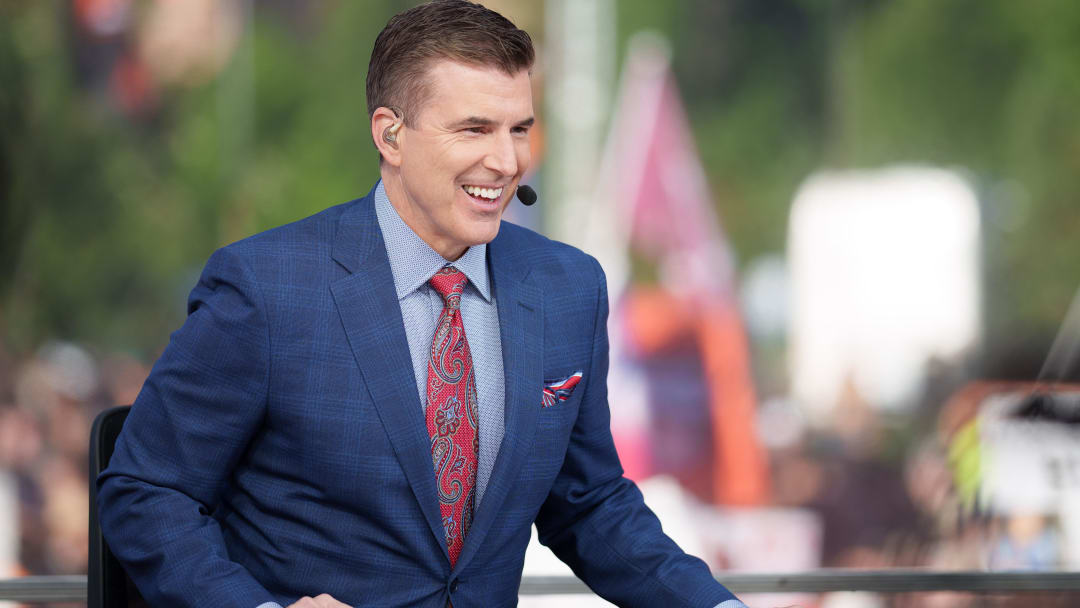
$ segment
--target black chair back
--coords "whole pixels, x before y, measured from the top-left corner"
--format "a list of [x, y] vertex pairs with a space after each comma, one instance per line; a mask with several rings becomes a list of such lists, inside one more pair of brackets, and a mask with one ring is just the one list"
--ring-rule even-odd
[[108, 465], [118, 436], [130, 409], [130, 406], [119, 406], [103, 411], [95, 418], [91, 431], [89, 451], [89, 550], [88, 573], [88, 608], [133, 608], [147, 605], [119, 562], [112, 553], [102, 535], [98, 519], [96, 478]]

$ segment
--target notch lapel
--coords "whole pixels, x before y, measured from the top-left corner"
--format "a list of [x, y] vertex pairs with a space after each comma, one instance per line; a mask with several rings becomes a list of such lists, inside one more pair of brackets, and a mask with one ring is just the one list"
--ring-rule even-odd
[[[504, 372], [505, 402], [505, 431], [488, 484], [454, 570], [458, 572], [466, 567], [478, 550], [514, 484], [534, 437], [536, 420], [540, 409], [542, 388], [543, 318], [543, 294], [541, 288], [527, 281], [529, 270], [527, 258], [518, 259], [517, 252], [509, 242], [498, 237], [488, 245], [489, 263], [498, 312]], [[502, 229], [499, 236], [505, 235], [507, 231]]]
[[437, 497], [430, 442], [418, 395], [407, 341], [389, 262], [374, 210], [372, 195], [370, 194], [342, 216], [334, 242], [333, 259], [352, 273], [332, 283], [330, 288], [350, 346], [389, 440], [430, 528], [445, 556], [449, 560]]

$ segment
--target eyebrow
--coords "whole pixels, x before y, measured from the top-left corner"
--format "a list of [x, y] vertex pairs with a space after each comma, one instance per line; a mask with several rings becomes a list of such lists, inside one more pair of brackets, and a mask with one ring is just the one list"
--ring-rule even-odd
[[[495, 125], [497, 121], [487, 118], [475, 116], [471, 116], [452, 123], [448, 128], [455, 129], [473, 126], [482, 126], [489, 127]], [[531, 127], [535, 122], [535, 117], [530, 117], [515, 124], [514, 127]]]

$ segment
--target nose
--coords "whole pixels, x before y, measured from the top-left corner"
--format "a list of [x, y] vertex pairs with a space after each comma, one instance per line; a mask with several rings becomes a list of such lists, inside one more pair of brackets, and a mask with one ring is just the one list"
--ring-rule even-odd
[[510, 133], [498, 133], [492, 139], [490, 148], [484, 159], [484, 167], [503, 176], [510, 176], [517, 175], [521, 163], [528, 160], [519, 157], [519, 144]]

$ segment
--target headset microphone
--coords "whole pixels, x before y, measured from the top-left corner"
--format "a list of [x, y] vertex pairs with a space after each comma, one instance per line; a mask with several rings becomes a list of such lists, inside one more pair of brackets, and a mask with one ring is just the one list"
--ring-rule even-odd
[[524, 205], [529, 206], [533, 205], [537, 200], [538, 196], [535, 190], [531, 187], [527, 185], [519, 185], [516, 192], [517, 197]]

